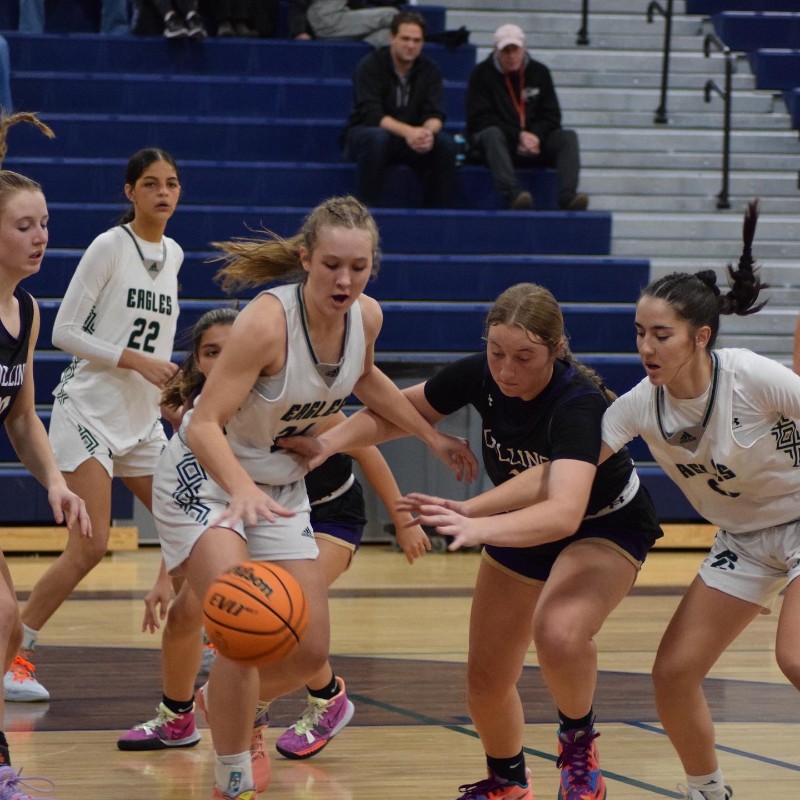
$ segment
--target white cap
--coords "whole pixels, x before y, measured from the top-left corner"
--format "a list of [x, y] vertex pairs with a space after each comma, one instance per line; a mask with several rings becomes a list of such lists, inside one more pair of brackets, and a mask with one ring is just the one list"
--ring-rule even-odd
[[521, 48], [525, 47], [525, 33], [519, 26], [512, 24], [504, 24], [495, 31], [493, 39], [495, 49], [499, 51], [510, 45], [515, 45]]

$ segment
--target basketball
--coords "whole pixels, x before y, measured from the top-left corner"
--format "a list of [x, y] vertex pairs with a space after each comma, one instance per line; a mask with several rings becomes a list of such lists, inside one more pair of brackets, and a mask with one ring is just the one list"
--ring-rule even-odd
[[308, 612], [304, 593], [297, 581], [290, 573], [275, 564], [251, 561], [241, 563], [219, 576], [210, 587], [204, 600], [204, 622], [207, 636], [221, 654], [233, 660], [262, 665], [277, 662], [289, 655], [299, 642], [308, 625]]

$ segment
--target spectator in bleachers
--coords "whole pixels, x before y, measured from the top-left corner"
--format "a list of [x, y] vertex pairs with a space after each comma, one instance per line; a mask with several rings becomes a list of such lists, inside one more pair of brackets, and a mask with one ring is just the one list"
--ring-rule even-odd
[[377, 48], [388, 44], [391, 20], [398, 11], [389, 0], [381, 5], [374, 5], [364, 0], [289, 0], [289, 17], [290, 37], [298, 39], [349, 39], [362, 40]]
[[494, 32], [494, 51], [482, 62], [475, 67], [470, 77], [467, 95], [467, 129], [471, 152], [484, 160], [490, 168], [495, 187], [511, 209], [522, 210], [534, 208], [534, 200], [531, 193], [521, 188], [515, 168], [519, 166], [554, 166], [558, 172], [557, 187], [559, 207], [566, 210], [581, 211], [588, 207], [588, 195], [577, 192], [580, 165], [578, 140], [575, 131], [561, 128], [561, 111], [549, 68], [529, 56], [525, 49], [525, 33], [518, 25], [504, 24]]
[[132, 28], [134, 33], [142, 35], [157, 35], [160, 31], [166, 39], [181, 38], [204, 39], [208, 35], [198, 8], [198, 0], [134, 0], [134, 10]]
[[452, 136], [442, 130], [445, 119], [442, 74], [437, 64], [421, 54], [426, 27], [425, 19], [416, 12], [400, 12], [392, 19], [390, 45], [371, 53], [360, 62], [354, 76], [354, 106], [342, 141], [345, 157], [358, 165], [358, 194], [369, 205], [377, 202], [387, 166], [393, 163], [407, 163], [424, 181], [424, 205], [428, 207], [447, 207], [453, 203], [455, 180], [455, 144]]
[[253, 38], [259, 35], [255, 20], [255, 9], [254, 0], [216, 0], [217, 36], [222, 37], [234, 37]]
[[12, 98], [10, 86], [10, 65], [9, 50], [7, 41], [4, 37], [0, 36], [0, 114], [4, 111], [10, 115], [12, 111]]
[[[106, 34], [126, 34], [130, 32], [127, 0], [102, 0], [101, 13], [100, 32]], [[44, 32], [45, 26], [45, 0], [19, 0], [19, 18], [18, 29], [23, 32], [36, 34]]]

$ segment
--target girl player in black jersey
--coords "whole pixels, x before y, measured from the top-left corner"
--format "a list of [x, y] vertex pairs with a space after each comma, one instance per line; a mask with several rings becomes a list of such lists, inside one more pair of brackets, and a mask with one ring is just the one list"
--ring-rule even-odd
[[[574, 360], [568, 348], [560, 308], [550, 292], [535, 284], [520, 284], [505, 290], [490, 310], [485, 329], [486, 351], [457, 361], [424, 383], [405, 390], [406, 396], [431, 424], [470, 404], [481, 415], [483, 464], [496, 488], [462, 503], [419, 494], [407, 496], [403, 507], [418, 514], [418, 521], [455, 536], [450, 549], [485, 544], [472, 605], [468, 665], [468, 706], [486, 754], [488, 778], [460, 787], [461, 800], [532, 800], [531, 773], [526, 769], [523, 751], [524, 713], [516, 685], [533, 637], [541, 670], [559, 713], [560, 800], [603, 800], [607, 791], [599, 768], [592, 706], [597, 672], [597, 649], [594, 639], [606, 618], [630, 590], [650, 547], [661, 533], [650, 497], [640, 484], [628, 451], [622, 450], [597, 468], [601, 442], [601, 417], [613, 398], [595, 373]], [[309, 455], [312, 468], [331, 453], [402, 436], [401, 432], [369, 412], [361, 412], [312, 441], [295, 438], [285, 444]], [[527, 469], [539, 502], [518, 514], [493, 516], [465, 529], [459, 522], [511, 510], [502, 483]]]
[[[57, 465], [44, 426], [35, 411], [33, 356], [40, 325], [39, 310], [35, 299], [18, 284], [40, 269], [48, 241], [48, 211], [44, 195], [38, 183], [16, 172], [0, 169], [0, 419], [21, 462], [47, 490], [49, 502], [56, 522], [64, 524], [84, 537], [91, 536], [91, 528], [83, 501], [69, 489]], [[22, 623], [10, 572], [4, 557], [0, 552], [0, 647], [7, 671], [22, 640]], [[3, 722], [3, 702], [0, 698], [0, 800], [33, 800], [24, 790], [18, 776], [11, 766]], [[45, 134], [52, 137], [52, 131], [31, 114], [19, 113], [0, 117], [0, 165], [6, 154], [6, 134], [12, 125], [22, 121], [34, 124]]]

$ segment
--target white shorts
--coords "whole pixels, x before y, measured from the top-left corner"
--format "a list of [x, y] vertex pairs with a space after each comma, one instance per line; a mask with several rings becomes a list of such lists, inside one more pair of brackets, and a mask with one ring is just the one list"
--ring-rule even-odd
[[701, 565], [699, 575], [706, 585], [741, 599], [770, 609], [779, 593], [800, 574], [800, 520], [754, 532], [733, 534], [722, 530], [718, 531], [709, 554]]
[[66, 473], [74, 472], [79, 466], [90, 458], [94, 458], [103, 466], [110, 477], [136, 477], [153, 475], [160, 455], [168, 441], [160, 421], [156, 421], [148, 436], [125, 451], [118, 451], [100, 435], [83, 425], [75, 422], [69, 417], [59, 403], [55, 403], [52, 410], [49, 432], [49, 438], [59, 469]]
[[[153, 512], [167, 570], [171, 573], [187, 559], [196, 543], [228, 506], [229, 495], [209, 477], [194, 455], [176, 434], [170, 441], [159, 459], [153, 485]], [[250, 558], [258, 561], [315, 560], [319, 552], [310, 523], [310, 508], [304, 480], [281, 486], [259, 485], [264, 493], [285, 507], [295, 512], [292, 518], [277, 517], [273, 523], [263, 519], [254, 525], [226, 523], [222, 526], [233, 530], [245, 540]]]

